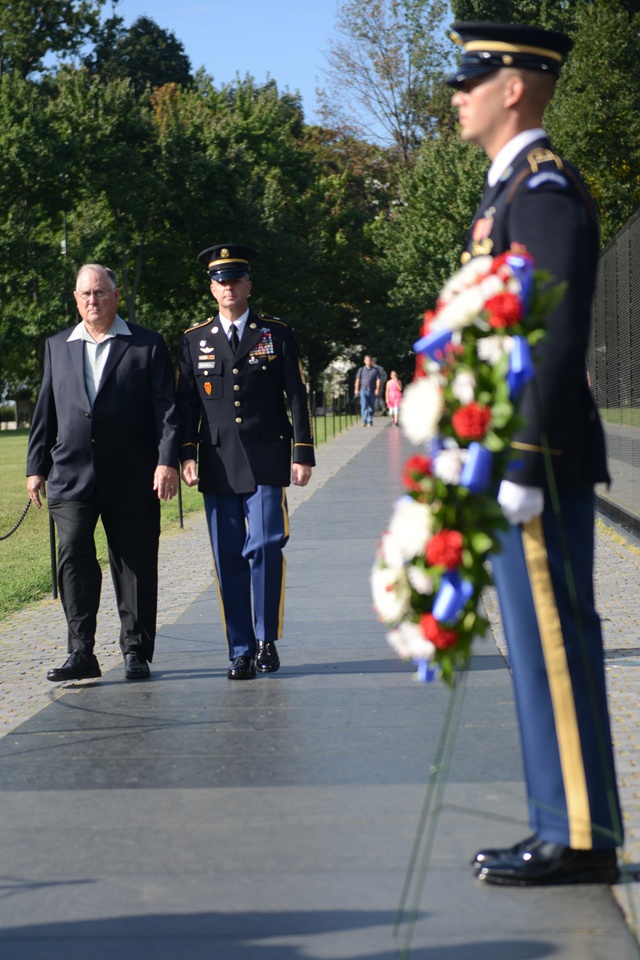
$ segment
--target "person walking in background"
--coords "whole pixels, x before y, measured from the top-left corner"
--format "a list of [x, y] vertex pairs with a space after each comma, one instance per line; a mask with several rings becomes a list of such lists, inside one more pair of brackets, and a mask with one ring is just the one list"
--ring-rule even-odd
[[27, 458], [27, 486], [30, 499], [38, 509], [48, 490], [49, 511], [56, 524], [58, 539], [58, 577], [62, 604], [68, 626], [68, 659], [62, 667], [49, 670], [47, 678], [53, 682], [97, 678], [102, 674], [94, 650], [102, 577], [93, 534], [100, 517], [107, 537], [110, 565], [121, 623], [120, 645], [125, 661], [125, 677], [130, 680], [148, 679], [154, 651], [157, 609], [160, 500], [170, 500], [178, 490], [178, 441], [173, 368], [166, 343], [159, 333], [125, 322], [117, 313], [119, 293], [113, 273], [100, 264], [87, 264], [79, 270], [74, 294], [81, 322], [47, 340], [43, 378], [30, 433]]
[[360, 398], [362, 426], [372, 426], [375, 408], [376, 398], [380, 392], [381, 379], [378, 368], [373, 365], [371, 356], [367, 355], [364, 359], [364, 365], [356, 372], [354, 395]]
[[[279, 670], [280, 660], [276, 645], [282, 634], [286, 565], [283, 550], [290, 533], [285, 489], [291, 482], [304, 487], [310, 479], [315, 459], [311, 416], [298, 348], [291, 327], [281, 320], [252, 312], [247, 305], [252, 286], [249, 276], [250, 264], [257, 254], [250, 246], [222, 243], [204, 250], [197, 259], [208, 269], [211, 293], [219, 306], [219, 314], [184, 332], [179, 349], [177, 396], [180, 415], [182, 476], [189, 487], [197, 484], [204, 497], [205, 512], [212, 545], [224, 625], [231, 663], [226, 676], [232, 680], [252, 679], [258, 671], [266, 674]], [[286, 414], [285, 395], [289, 403], [293, 424]]]
[[402, 385], [395, 370], [391, 370], [390, 375], [385, 388], [385, 400], [391, 419], [391, 426], [398, 426], [398, 418], [400, 405], [402, 398]]
[[388, 378], [387, 372], [378, 362], [377, 357], [372, 357], [372, 365], [376, 367], [378, 370], [380, 378], [380, 384], [378, 396], [376, 398], [376, 408], [380, 411], [383, 416], [387, 415], [385, 399], [386, 394], [385, 389]]
[[594, 528], [594, 483], [609, 481], [603, 431], [584, 370], [599, 250], [598, 228], [592, 201], [576, 169], [555, 154], [542, 126], [542, 116], [572, 41], [563, 34], [534, 27], [495, 23], [458, 23], [453, 26], [465, 51], [460, 67], [449, 79], [463, 140], [482, 147], [491, 161], [486, 190], [471, 227], [464, 258], [505, 252], [514, 244], [525, 246], [539, 268], [568, 285], [563, 299], [547, 318], [548, 334], [535, 355], [535, 374], [523, 391], [518, 407], [524, 423], [513, 442], [514, 458], [500, 486], [497, 498], [510, 526], [492, 563], [508, 646], [519, 719], [532, 835], [508, 848], [479, 850], [473, 861], [478, 879], [487, 883], [518, 886], [615, 881], [618, 876], [616, 846], [622, 844], [622, 829], [607, 704], [600, 620], [594, 605], [593, 570]]

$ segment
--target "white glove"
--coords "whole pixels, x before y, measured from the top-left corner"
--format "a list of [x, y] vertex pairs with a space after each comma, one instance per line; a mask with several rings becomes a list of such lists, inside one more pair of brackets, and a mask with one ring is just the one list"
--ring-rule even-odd
[[514, 525], [525, 523], [542, 514], [544, 507], [544, 494], [542, 488], [520, 485], [509, 481], [503, 480], [500, 485], [497, 500], [508, 522]]

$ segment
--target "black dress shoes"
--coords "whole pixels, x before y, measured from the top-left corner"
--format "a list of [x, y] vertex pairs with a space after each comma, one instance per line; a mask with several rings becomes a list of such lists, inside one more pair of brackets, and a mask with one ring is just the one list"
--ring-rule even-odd
[[274, 642], [269, 642], [257, 641], [256, 667], [259, 672], [264, 673], [276, 672], [280, 666], [280, 660]]
[[235, 680], [244, 680], [254, 678], [256, 674], [256, 667], [255, 660], [249, 656], [241, 655], [233, 659], [227, 672], [228, 679]]
[[79, 652], [72, 652], [62, 667], [50, 669], [47, 674], [47, 680], [55, 682], [59, 682], [97, 678], [101, 676], [101, 670], [97, 660], [94, 654], [87, 654]]
[[479, 850], [471, 862], [471, 866], [478, 867], [489, 861], [494, 861], [514, 857], [525, 853], [531, 846], [537, 842], [537, 835], [534, 834], [508, 848], [491, 848]]
[[487, 883], [508, 886], [530, 886], [593, 883], [614, 884], [619, 878], [615, 849], [578, 850], [543, 840], [535, 840], [519, 853], [492, 861], [480, 862], [476, 873], [477, 879]]
[[143, 655], [136, 651], [130, 651], [125, 654], [125, 678], [128, 680], [141, 680], [150, 678], [150, 670], [147, 662]]

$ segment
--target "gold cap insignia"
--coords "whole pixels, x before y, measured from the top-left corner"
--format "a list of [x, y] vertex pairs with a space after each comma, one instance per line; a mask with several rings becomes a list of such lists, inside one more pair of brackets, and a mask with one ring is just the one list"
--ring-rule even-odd
[[225, 259], [230, 257], [229, 251], [227, 248], [223, 248], [220, 252], [220, 256]]

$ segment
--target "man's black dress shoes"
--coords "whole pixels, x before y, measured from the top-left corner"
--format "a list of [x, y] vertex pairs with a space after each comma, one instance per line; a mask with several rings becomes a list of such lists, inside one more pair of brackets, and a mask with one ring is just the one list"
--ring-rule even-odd
[[509, 886], [530, 886], [591, 883], [615, 883], [619, 876], [615, 849], [578, 850], [543, 840], [528, 841], [524, 849], [514, 855], [478, 863], [476, 878], [486, 883]]
[[227, 673], [228, 679], [239, 680], [251, 679], [255, 677], [256, 673], [256, 667], [255, 660], [248, 656], [242, 655], [234, 658], [231, 663]]
[[56, 682], [97, 678], [101, 676], [101, 670], [97, 660], [94, 654], [87, 654], [79, 652], [72, 652], [62, 667], [50, 669], [47, 674], [47, 679]]
[[534, 834], [508, 848], [491, 848], [479, 850], [471, 862], [471, 866], [478, 867], [489, 861], [494, 861], [514, 857], [525, 853], [533, 844], [537, 843], [537, 835]]
[[143, 655], [136, 651], [130, 651], [125, 654], [125, 678], [128, 680], [141, 680], [150, 678], [150, 670], [147, 662]]
[[280, 666], [280, 660], [274, 642], [269, 642], [257, 641], [256, 667], [259, 672], [264, 673], [276, 672]]

